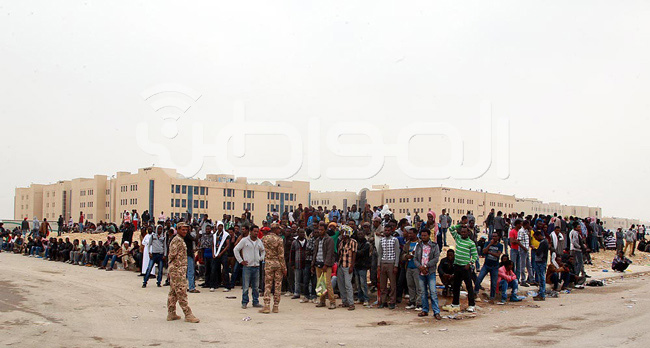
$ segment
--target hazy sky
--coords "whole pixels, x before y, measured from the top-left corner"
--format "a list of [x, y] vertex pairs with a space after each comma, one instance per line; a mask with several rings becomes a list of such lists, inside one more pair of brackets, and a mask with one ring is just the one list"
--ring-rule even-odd
[[[602, 206], [604, 215], [650, 220], [647, 201], [650, 194], [649, 176], [650, 76], [650, 2], [646, 1], [234, 1], [179, 2], [153, 1], [0, 1], [0, 118], [2, 122], [0, 217], [12, 218], [14, 187], [139, 168], [162, 163], [159, 157], [145, 153], [136, 140], [137, 124], [148, 126], [150, 141], [170, 150], [174, 162], [180, 167], [188, 163], [193, 151], [192, 124], [202, 124], [204, 143], [219, 151], [220, 131], [233, 121], [233, 105], [245, 104], [247, 121], [293, 125], [302, 138], [304, 165], [292, 179], [308, 179], [307, 161], [321, 156], [321, 179], [311, 181], [313, 190], [354, 190], [384, 183], [395, 187], [446, 186], [480, 189], [571, 204]], [[366, 157], [344, 158], [335, 154], [325, 141], [327, 133], [340, 126], [353, 132], [375, 128], [388, 149], [404, 130], [421, 129], [416, 122], [445, 122], [463, 136], [466, 166], [479, 161], [479, 113], [482, 100], [492, 104], [494, 141], [505, 136], [509, 139], [509, 179], [498, 179], [495, 157], [492, 168], [478, 180], [421, 180], [408, 177], [399, 167], [395, 157], [387, 157], [380, 173], [368, 180], [328, 179], [327, 168], [364, 166], [371, 162]], [[282, 136], [246, 136], [246, 156], [229, 159], [241, 166], [283, 164], [290, 160], [289, 140]], [[427, 135], [413, 138], [408, 159], [420, 166], [442, 166], [452, 158], [449, 138]], [[179, 135], [170, 141], [162, 136], [163, 114], [176, 112], [171, 106], [155, 112], [151, 105], [180, 105], [168, 96], [192, 106], [178, 121]], [[200, 94], [198, 101], [171, 91], [144, 100], [142, 92], [158, 84], [179, 84]], [[207, 158], [199, 175], [222, 172], [224, 167], [213, 158]], [[309, 119], [320, 119], [320, 141], [307, 133]], [[367, 144], [367, 136], [341, 136], [342, 144]], [[497, 119], [509, 119], [509, 134], [497, 125]], [[320, 145], [320, 152], [307, 144], [311, 140]]]

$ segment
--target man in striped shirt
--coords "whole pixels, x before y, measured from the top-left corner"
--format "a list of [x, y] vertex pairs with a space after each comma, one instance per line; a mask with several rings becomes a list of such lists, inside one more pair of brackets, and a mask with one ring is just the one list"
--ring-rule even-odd
[[453, 298], [452, 305], [443, 307], [443, 311], [456, 312], [460, 311], [460, 292], [461, 282], [464, 282], [468, 293], [468, 305], [467, 312], [475, 312], [475, 300], [471, 277], [473, 271], [472, 266], [476, 262], [478, 255], [476, 245], [469, 237], [469, 231], [466, 225], [457, 225], [450, 229], [452, 237], [455, 239], [456, 245], [454, 265]]

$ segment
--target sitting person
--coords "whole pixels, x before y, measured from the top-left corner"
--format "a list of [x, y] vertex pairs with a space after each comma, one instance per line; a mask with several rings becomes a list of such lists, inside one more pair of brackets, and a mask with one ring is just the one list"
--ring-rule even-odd
[[130, 270], [131, 266], [135, 266], [135, 262], [130, 252], [130, 244], [128, 241], [124, 241], [124, 243], [120, 252], [121, 257], [122, 259], [122, 263], [124, 267], [125, 270]]
[[452, 249], [448, 249], [447, 252], [446, 257], [441, 260], [438, 266], [438, 273], [442, 282], [445, 287], [442, 293], [442, 295], [447, 297], [451, 296], [454, 276], [454, 269], [455, 251]]
[[[105, 269], [107, 271], [111, 271], [114, 269], [115, 263], [117, 260], [117, 258], [121, 256], [121, 249], [118, 243], [114, 242], [110, 248], [106, 248], [108, 249], [101, 266], [99, 267], [100, 271], [101, 269]], [[110, 258], [111, 262], [110, 267], [106, 267]]]
[[497, 303], [502, 305], [505, 304], [507, 297], [507, 289], [510, 288], [511, 290], [510, 302], [517, 302], [521, 301], [517, 295], [518, 288], [518, 284], [517, 277], [514, 272], [514, 264], [511, 260], [505, 261], [503, 266], [499, 268], [499, 272], [498, 281], [499, 286], [501, 295], [501, 300]]
[[624, 272], [632, 262], [632, 261], [624, 256], [624, 251], [620, 250], [617, 252], [617, 256], [614, 259], [612, 263], [612, 269], [619, 272]]
[[570, 281], [570, 273], [568, 268], [564, 264], [561, 257], [559, 255], [554, 261], [549, 264], [546, 274], [546, 284], [553, 284], [553, 290], [558, 292], [560, 280], [562, 282], [562, 286], [560, 290], [565, 290], [568, 285]]

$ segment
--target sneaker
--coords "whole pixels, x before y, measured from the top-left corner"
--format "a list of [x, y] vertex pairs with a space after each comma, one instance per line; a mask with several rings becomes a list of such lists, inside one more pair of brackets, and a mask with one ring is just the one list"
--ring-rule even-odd
[[144, 284], [143, 283], [142, 288], [146, 288], [147, 286], [148, 285]]
[[210, 288], [209, 292], [210, 291], [211, 292], [215, 292], [216, 289], [214, 288]]
[[242, 305], [241, 308], [243, 309], [247, 309], [247, 305]]
[[528, 283], [524, 282], [523, 282], [518, 285], [521, 287], [530, 287], [530, 285]]
[[466, 311], [471, 313], [475, 312], [475, 306], [471, 306], [467, 307]]
[[545, 298], [538, 295], [538, 296], [533, 297], [533, 300], [536, 301], [545, 301]]
[[460, 305], [455, 305], [451, 304], [453, 305], [446, 305], [442, 307], [442, 310], [449, 312], [459, 312], [460, 310]]
[[506, 301], [505, 303], [505, 300], [501, 300], [495, 304], [500, 305], [505, 305]]
[[396, 306], [395, 304], [389, 304], [389, 306], [388, 306], [390, 310], [394, 310]]
[[364, 308], [365, 307], [369, 307], [370, 305], [368, 301], [367, 301], [363, 303]]
[[406, 299], [410, 299], [410, 296], [407, 294], [405, 294], [404, 297]]
[[300, 297], [300, 295], [296, 295], [292, 296], [292, 299], [299, 299]]
[[232, 290], [230, 289], [227, 288], [223, 289], [223, 292], [229, 292]]
[[421, 307], [417, 307], [416, 306], [415, 311], [422, 311], [422, 308]]
[[411, 304], [407, 306], [406, 305], [405, 309], [410, 310], [412, 310], [416, 308], [415, 305], [411, 305]]
[[511, 297], [510, 300], [510, 302], [521, 302], [522, 300], [517, 296], [513, 297]]
[[300, 300], [300, 303], [306, 303], [311, 302], [306, 298], [304, 298]]
[[377, 306], [379, 307], [377, 308], [382, 309], [386, 307], [385, 304], [382, 303]]
[[258, 303], [259, 304], [253, 304], [253, 307], [256, 308], [261, 308], [264, 306], [262, 305]]

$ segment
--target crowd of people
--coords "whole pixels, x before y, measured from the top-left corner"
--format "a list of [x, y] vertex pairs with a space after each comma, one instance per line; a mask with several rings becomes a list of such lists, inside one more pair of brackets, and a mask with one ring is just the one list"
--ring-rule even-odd
[[[624, 256], [637, 250], [650, 251], [645, 239], [645, 226], [631, 226], [628, 231], [606, 232], [600, 219], [496, 212], [492, 210], [484, 221], [478, 223], [471, 212], [454, 222], [444, 208], [439, 216], [430, 210], [423, 219], [416, 213], [397, 220], [387, 206], [357, 209], [356, 205], [344, 210], [300, 206], [293, 212], [271, 212], [257, 226], [248, 211], [233, 219], [228, 214], [216, 221], [205, 215], [198, 219], [167, 218], [162, 212], [156, 219], [148, 213], [126, 212], [120, 226], [102, 222], [96, 225], [83, 222], [70, 226], [80, 232], [109, 231], [107, 240], [98, 243], [50, 237], [51, 228], [46, 220], [7, 232], [0, 223], [3, 250], [33, 257], [112, 271], [118, 263], [142, 276], [142, 287], [146, 288], [153, 277], [158, 287], [172, 284], [169, 301], [180, 302], [188, 318], [186, 293], [200, 293], [199, 289], [231, 291], [237, 286], [242, 288], [241, 305], [245, 309], [250, 304], [264, 313], [278, 312], [281, 295], [329, 309], [344, 308], [352, 312], [358, 306], [394, 309], [400, 302], [423, 317], [430, 315], [441, 320], [441, 311], [459, 312], [462, 286], [467, 293], [467, 312], [474, 312], [477, 299], [501, 304], [523, 300], [518, 291], [522, 287], [536, 289], [534, 301], [544, 301], [547, 296], [557, 297], [560, 290], [583, 286], [589, 277], [583, 265], [592, 263], [590, 255], [612, 247], [612, 237], [617, 254], [612, 263], [613, 270], [622, 272], [633, 262]], [[438, 294], [451, 298], [451, 304], [440, 308]], [[489, 276], [489, 289], [480, 297], [484, 279]], [[182, 295], [177, 285], [180, 274], [184, 277]], [[120, 244], [115, 239], [115, 232], [123, 232]], [[178, 319], [174, 311], [167, 316], [169, 320]], [[179, 232], [182, 225], [187, 231]], [[446, 243], [453, 240], [453, 247]]]

